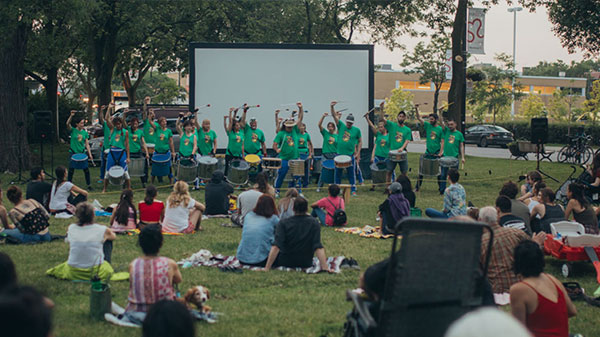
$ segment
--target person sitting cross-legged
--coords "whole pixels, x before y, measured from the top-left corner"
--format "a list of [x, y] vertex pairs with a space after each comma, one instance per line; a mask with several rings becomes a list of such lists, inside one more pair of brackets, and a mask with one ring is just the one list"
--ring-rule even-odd
[[321, 225], [328, 226], [345, 226], [347, 223], [339, 224], [334, 224], [334, 213], [339, 209], [344, 210], [345, 208], [344, 199], [339, 196], [340, 192], [339, 185], [333, 184], [328, 187], [328, 197], [323, 198], [316, 202], [311, 205], [312, 209], [313, 209], [311, 215], [319, 219]]
[[246, 214], [243, 225], [242, 236], [240, 243], [238, 247], [236, 257], [243, 264], [264, 267], [266, 263], [274, 238], [275, 228], [279, 222], [277, 208], [274, 198], [268, 194], [263, 194], [258, 200], [253, 210]]
[[206, 208], [203, 204], [195, 200], [190, 196], [187, 183], [183, 181], [177, 181], [173, 187], [173, 191], [167, 199], [164, 217], [162, 224], [162, 230], [165, 232], [184, 233], [188, 234], [193, 232], [195, 230], [202, 230], [201, 226], [202, 214]]
[[410, 204], [404, 195], [402, 186], [399, 182], [394, 182], [387, 187], [388, 198], [379, 206], [379, 214], [381, 221], [381, 229], [383, 234], [394, 234], [395, 230], [399, 232], [402, 228], [396, 228], [396, 224], [404, 217], [410, 216]]
[[432, 208], [426, 208], [426, 215], [431, 218], [449, 218], [461, 215], [467, 215], [466, 198], [466, 194], [464, 189], [458, 182], [460, 175], [457, 169], [450, 169], [448, 172], [448, 180], [451, 185], [445, 189], [444, 194], [443, 210], [441, 212]]
[[15, 226], [8, 225], [8, 228], [0, 232], [22, 243], [35, 242], [47, 242], [51, 241], [51, 236], [49, 230], [49, 221], [50, 215], [43, 206], [34, 199], [30, 199], [24, 200], [22, 196], [22, 190], [17, 186], [12, 186], [8, 187], [7, 197], [14, 206], [8, 214]]
[[294, 216], [280, 222], [275, 231], [275, 240], [269, 253], [265, 268], [266, 272], [272, 268], [280, 266], [292, 268], [310, 268], [313, 264], [313, 254], [319, 259], [321, 270], [330, 271], [328, 266], [324, 248], [321, 242], [320, 225], [316, 219], [307, 214], [308, 208], [308, 202], [303, 197], [297, 197], [294, 201], [293, 209], [295, 214]]
[[500, 226], [505, 227], [505, 226], [520, 229], [527, 233], [529, 235], [531, 235], [531, 229], [527, 226], [525, 222], [522, 218], [512, 214], [511, 209], [512, 207], [511, 200], [506, 196], [501, 195], [497, 197], [495, 204], [498, 214], [498, 221]]

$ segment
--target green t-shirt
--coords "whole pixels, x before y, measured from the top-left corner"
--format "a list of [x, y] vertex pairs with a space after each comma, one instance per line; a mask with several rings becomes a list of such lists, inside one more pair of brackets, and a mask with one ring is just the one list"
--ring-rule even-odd
[[426, 139], [426, 153], [431, 154], [438, 154], [440, 150], [441, 146], [441, 142], [443, 135], [443, 131], [442, 127], [438, 125], [432, 126], [428, 121], [424, 121], [424, 127]]
[[361, 138], [361, 132], [359, 128], [352, 126], [349, 130], [346, 126], [346, 124], [339, 120], [338, 125], [338, 131], [339, 129], [338, 140], [337, 153], [340, 155], [347, 155], [351, 156], [355, 154], [356, 145]]
[[180, 139], [179, 147], [179, 151], [182, 156], [187, 157], [191, 156], [193, 152], [194, 145], [194, 141], [196, 138], [196, 134], [195, 132], [188, 136], [185, 132], [184, 132]]
[[244, 143], [244, 133], [241, 129], [237, 132], [236, 132], [232, 130], [228, 132], [228, 139], [227, 154], [238, 157], [242, 157], [242, 147]]
[[447, 127], [444, 131], [444, 156], [454, 157], [458, 158], [460, 153], [460, 146], [464, 141], [463, 135], [460, 131], [456, 130], [452, 132]]
[[155, 135], [156, 138], [155, 143], [155, 151], [159, 153], [166, 153], [170, 150], [170, 146], [169, 141], [172, 137], [173, 135], [172, 131], [168, 128], [167, 127], [164, 131], [162, 128], [158, 127], [156, 130]]
[[265, 137], [263, 131], [257, 128], [258, 129], [253, 130], [247, 123], [244, 129], [244, 149], [245, 153], [252, 154], [256, 154], [262, 149], [262, 145], [265, 141]]
[[210, 155], [213, 150], [213, 145], [214, 141], [217, 137], [217, 136], [214, 130], [210, 130], [206, 133], [201, 127], [197, 132], [197, 142], [198, 150], [201, 155]]
[[128, 127], [129, 137], [129, 143], [130, 153], [139, 153], [141, 152], [142, 144], [142, 137], [144, 137], [144, 132], [140, 129], [139, 128], [134, 132], [129, 128]]
[[395, 150], [400, 148], [408, 141], [412, 140], [412, 132], [410, 128], [404, 125], [400, 126], [397, 122], [387, 121], [386, 124], [386, 128], [388, 132], [390, 145], [390, 150]]
[[81, 131], [76, 128], [72, 128], [71, 134], [70, 147], [71, 151], [73, 151], [73, 153], [85, 153], [86, 150], [85, 145], [86, 140], [90, 138], [86, 130], [82, 129]]
[[323, 154], [336, 153], [337, 151], [337, 134], [333, 134], [328, 131], [329, 130], [323, 129], [322, 128], [321, 133], [323, 137], [322, 152]]
[[103, 150], [109, 149], [110, 147], [110, 143], [111, 131], [106, 121], [104, 121], [103, 126], [103, 135], [104, 139], [103, 144]]
[[125, 149], [125, 139], [127, 131], [126, 129], [117, 130], [116, 128], [112, 131], [110, 145], [112, 147], [122, 148], [120, 149]]
[[307, 154], [309, 153], [308, 142], [311, 141], [310, 135], [306, 132], [303, 134], [299, 134], [298, 137], [298, 148], [299, 154]]
[[274, 140], [275, 144], [276, 142], [281, 151], [279, 157], [284, 160], [293, 160], [299, 158], [298, 147], [298, 143], [299, 131], [297, 126], [295, 126], [290, 133], [284, 130], [279, 131]]
[[[159, 127], [158, 123], [147, 120], [143, 127], [144, 137], [145, 142], [148, 143], [152, 144], [156, 144], [156, 132], [155, 130], [159, 128]], [[153, 123], [155, 127], [155, 129], [151, 128], [151, 123]]]
[[387, 157], [389, 153], [390, 149], [390, 147], [389, 134], [384, 135], [380, 132], [377, 132], [376, 136], [375, 137], [375, 156], [382, 157]]

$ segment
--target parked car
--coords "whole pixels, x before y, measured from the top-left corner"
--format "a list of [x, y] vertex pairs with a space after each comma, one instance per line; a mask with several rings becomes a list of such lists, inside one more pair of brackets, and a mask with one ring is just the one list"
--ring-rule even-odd
[[486, 147], [489, 145], [498, 145], [506, 148], [508, 144], [514, 141], [514, 135], [509, 131], [501, 127], [493, 125], [477, 125], [470, 128], [466, 130], [464, 137], [465, 137], [465, 143], [472, 143], [476, 144], [480, 147]]

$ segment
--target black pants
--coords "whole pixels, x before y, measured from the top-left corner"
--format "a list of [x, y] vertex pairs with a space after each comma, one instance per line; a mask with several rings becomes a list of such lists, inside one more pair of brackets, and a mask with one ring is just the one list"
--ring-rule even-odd
[[110, 263], [111, 263], [111, 259], [113, 247], [113, 241], [110, 241], [108, 240], [104, 242], [103, 246], [104, 260]]
[[68, 198], [68, 202], [74, 206], [77, 206], [79, 203], [87, 201], [87, 197], [81, 194], [80, 194], [75, 197], [72, 195]]
[[[83, 169], [87, 186], [89, 186], [91, 185], [90, 174], [89, 168], [84, 168], [86, 169]], [[72, 182], [72, 180], [74, 173], [75, 168], [69, 168], [68, 171], [68, 176], [67, 180], [70, 182]]]

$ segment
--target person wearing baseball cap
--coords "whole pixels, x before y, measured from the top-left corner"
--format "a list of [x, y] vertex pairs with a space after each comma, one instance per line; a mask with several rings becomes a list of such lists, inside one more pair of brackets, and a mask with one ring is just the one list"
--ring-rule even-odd
[[[300, 131], [297, 125], [302, 123], [304, 113], [302, 103], [298, 101], [297, 105], [299, 109], [298, 118], [297, 122], [292, 119], [289, 119], [283, 122], [283, 127], [277, 134], [274, 140], [273, 147], [274, 150], [282, 161], [281, 167], [278, 171], [275, 183], [276, 197], [279, 197], [280, 193], [280, 189], [284, 179], [289, 169], [289, 161], [299, 159], [299, 152], [298, 148]], [[296, 184], [301, 194], [301, 186], [298, 182], [295, 176], [294, 179], [290, 182], [289, 187], [294, 187]], [[279, 130], [279, 125], [280, 121], [278, 118], [279, 109], [276, 113], [277, 130]]]
[[390, 234], [394, 234], [395, 231], [401, 230], [401, 228], [396, 228], [396, 224], [404, 217], [410, 216], [410, 204], [403, 194], [403, 189], [401, 184], [397, 182], [394, 182], [387, 187], [388, 197], [379, 207], [379, 216], [381, 220], [381, 230], [384, 235]]
[[262, 156], [260, 157], [266, 156], [267, 152], [264, 133], [261, 129], [258, 129], [257, 118], [252, 116], [249, 120], [249, 123], [247, 123], [247, 112], [248, 108], [245, 103], [242, 116], [241, 123], [244, 133], [244, 155], [252, 154]]
[[[334, 101], [330, 103], [331, 114], [339, 130], [337, 151], [338, 155], [345, 155], [351, 157], [351, 165], [346, 169], [349, 182], [351, 185], [352, 196], [356, 196], [356, 170], [357, 162], [360, 158], [360, 151], [362, 147], [362, 139], [361, 130], [354, 126], [354, 116], [351, 114], [347, 115], [344, 124], [340, 119], [335, 110], [335, 105], [338, 103]], [[344, 169], [336, 167], [335, 172], [335, 183], [340, 184]]]

